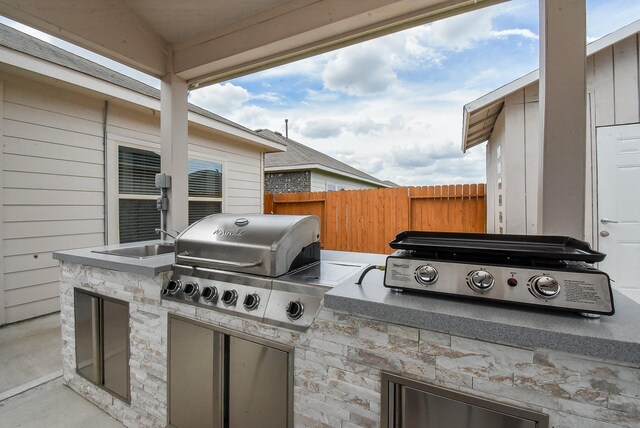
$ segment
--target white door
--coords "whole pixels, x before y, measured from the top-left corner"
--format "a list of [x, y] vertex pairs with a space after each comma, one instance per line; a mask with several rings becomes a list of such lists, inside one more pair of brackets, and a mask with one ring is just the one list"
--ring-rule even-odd
[[597, 128], [598, 196], [598, 212], [599, 250], [607, 254], [605, 260], [599, 264], [599, 268], [610, 275], [614, 287], [640, 303], [640, 124], [632, 124]]

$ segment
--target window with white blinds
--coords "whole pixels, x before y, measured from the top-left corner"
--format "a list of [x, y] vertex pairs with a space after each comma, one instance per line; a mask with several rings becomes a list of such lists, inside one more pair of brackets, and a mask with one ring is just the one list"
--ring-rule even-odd
[[[160, 172], [160, 155], [154, 151], [141, 149], [120, 145], [118, 149], [119, 195], [119, 234], [121, 243], [149, 240], [158, 238], [155, 229], [160, 227], [160, 214], [156, 207], [156, 200], [159, 195], [159, 190], [155, 186], [155, 175]], [[223, 194], [222, 164], [210, 161], [198, 159], [188, 159], [189, 207], [188, 219], [190, 224], [209, 214], [222, 212]]]
[[155, 188], [155, 175], [160, 172], [160, 155], [152, 151], [134, 148], [120, 145], [118, 151], [119, 193], [119, 234], [121, 243], [155, 239], [159, 236], [154, 231], [160, 227], [160, 217], [156, 205], [156, 199], [159, 194], [159, 190]]
[[188, 163], [189, 201], [189, 225], [207, 215], [222, 212], [223, 180], [222, 179], [222, 164], [214, 162], [198, 159], [189, 159]]

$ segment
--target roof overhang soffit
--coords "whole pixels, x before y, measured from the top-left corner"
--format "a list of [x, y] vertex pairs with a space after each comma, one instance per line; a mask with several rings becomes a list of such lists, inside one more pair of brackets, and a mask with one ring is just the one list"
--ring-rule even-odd
[[[216, 25], [207, 24], [211, 17], [187, 10], [177, 11], [173, 0], [8, 0], [0, 0], [0, 14], [114, 59], [139, 70], [160, 77], [171, 72], [186, 80], [191, 88], [222, 81], [421, 24], [500, 2], [505, 0], [267, 0], [259, 10], [252, 1], [224, 0], [188, 0], [185, 6], [193, 9], [230, 11], [228, 21], [216, 20]], [[174, 19], [161, 19], [166, 15]]]

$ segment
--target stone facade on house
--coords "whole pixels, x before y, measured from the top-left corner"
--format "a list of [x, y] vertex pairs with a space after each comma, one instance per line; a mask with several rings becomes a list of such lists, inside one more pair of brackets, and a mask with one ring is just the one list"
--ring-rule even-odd
[[292, 171], [289, 172], [265, 173], [265, 181], [264, 185], [266, 193], [286, 193], [311, 192], [311, 171]]
[[[160, 285], [170, 277], [166, 272], [153, 278], [62, 262], [62, 323], [64, 354], [64, 381], [74, 390], [129, 427], [165, 426], [167, 422], [167, 322], [168, 313], [294, 347], [294, 427], [332, 428], [379, 427], [381, 408], [381, 371], [507, 404], [545, 413], [550, 416], [550, 428], [595, 428], [636, 427], [640, 425], [640, 366], [541, 349], [524, 349], [427, 330], [381, 322], [323, 309], [307, 332], [297, 332], [177, 302], [160, 300]], [[130, 302], [130, 380], [131, 404], [126, 404], [80, 377], [75, 370], [73, 295], [74, 287]]]

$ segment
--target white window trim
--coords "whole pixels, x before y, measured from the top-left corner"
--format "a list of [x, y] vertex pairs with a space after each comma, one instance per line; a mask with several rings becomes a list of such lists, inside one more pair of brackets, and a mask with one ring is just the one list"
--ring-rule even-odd
[[[108, 133], [107, 138], [108, 142], [107, 147], [107, 158], [108, 164], [106, 168], [106, 176], [108, 187], [108, 205], [105, 209], [108, 217], [109, 230], [106, 245], [115, 244], [120, 243], [119, 230], [120, 232], [119, 217], [119, 199], [155, 200], [159, 195], [159, 190], [157, 195], [119, 194], [119, 160], [118, 155], [120, 146], [128, 147], [143, 150], [152, 151], [160, 154], [160, 145], [156, 142], [146, 141], [128, 137]], [[221, 202], [221, 212], [226, 212], [228, 193], [227, 178], [228, 174], [227, 167], [227, 161], [214, 156], [196, 151], [189, 150], [188, 155], [188, 159], [196, 159], [220, 164], [222, 167], [222, 189], [223, 193], [222, 198], [189, 197], [189, 201], [217, 201]]]
[[193, 197], [189, 196], [188, 199], [190, 201], [206, 201], [221, 202], [221, 212], [226, 212], [226, 201], [228, 192], [227, 189], [227, 167], [226, 162], [216, 157], [205, 154], [198, 152], [188, 151], [188, 160], [194, 159], [208, 162], [217, 163], [221, 165], [222, 171], [222, 198], [198, 197]]

